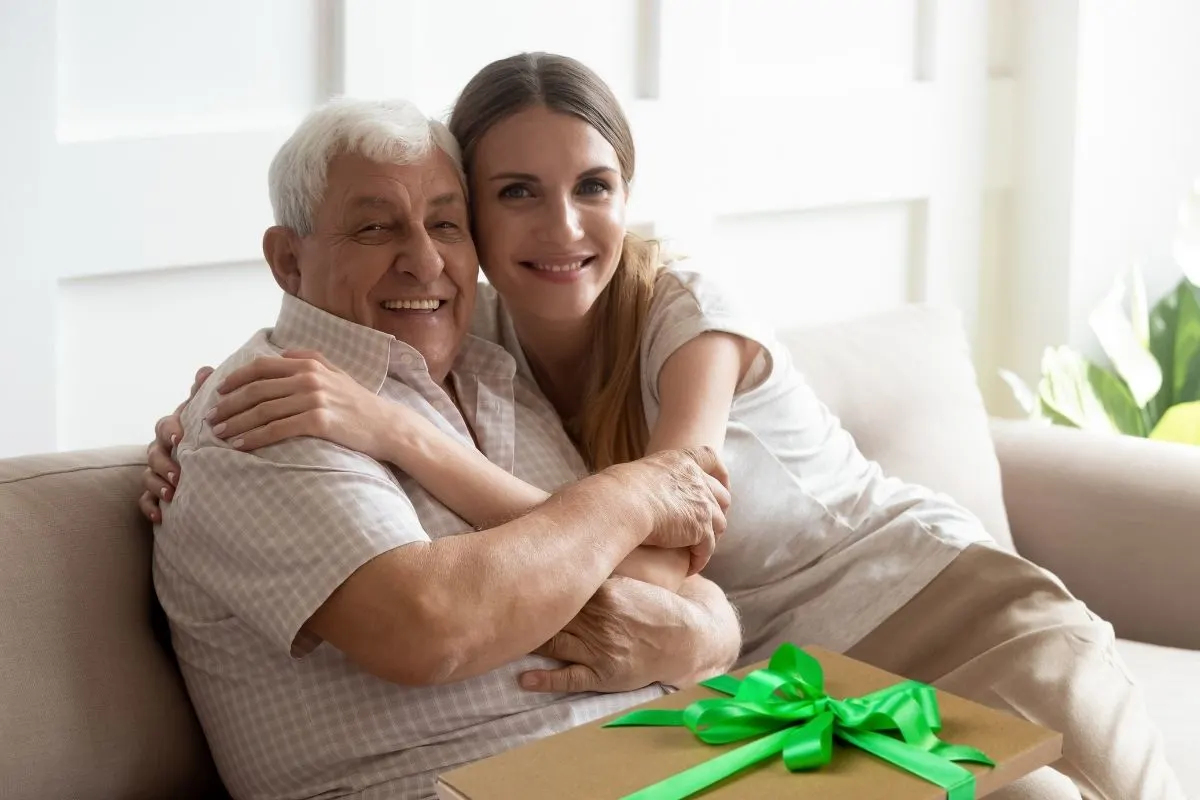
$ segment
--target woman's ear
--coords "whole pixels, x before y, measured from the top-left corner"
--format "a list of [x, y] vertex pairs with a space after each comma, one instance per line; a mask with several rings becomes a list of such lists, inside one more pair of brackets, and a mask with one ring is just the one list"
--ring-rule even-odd
[[294, 296], [299, 295], [301, 276], [298, 264], [299, 258], [298, 250], [299, 238], [292, 229], [280, 226], [272, 226], [265, 231], [263, 238], [263, 252], [277, 283], [283, 291]]

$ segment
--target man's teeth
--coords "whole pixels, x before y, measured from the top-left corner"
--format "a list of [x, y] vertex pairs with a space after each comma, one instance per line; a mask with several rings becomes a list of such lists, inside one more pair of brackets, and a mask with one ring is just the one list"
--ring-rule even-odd
[[585, 261], [578, 261], [566, 264], [546, 264], [532, 263], [531, 266], [535, 269], [544, 271], [559, 272], [575, 271], [581, 269], [584, 265]]
[[393, 300], [385, 301], [381, 304], [385, 309], [392, 310], [436, 310], [440, 307], [441, 301], [436, 299], [420, 299], [416, 300]]

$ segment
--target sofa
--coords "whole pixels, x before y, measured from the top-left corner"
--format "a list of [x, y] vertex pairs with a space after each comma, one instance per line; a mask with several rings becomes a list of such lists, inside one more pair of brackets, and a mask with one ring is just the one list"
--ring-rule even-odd
[[[782, 332], [797, 365], [867, 453], [893, 474], [949, 494], [977, 514], [1000, 543], [1052, 571], [1116, 629], [1120, 647], [1166, 736], [1168, 751], [1190, 794], [1200, 798], [1200, 769], [1193, 754], [1200, 743], [1200, 493], [1200, 449], [987, 417], [959, 318], [952, 311], [909, 305], [861, 319]], [[136, 507], [145, 446], [134, 444], [84, 452], [66, 452], [0, 460], [0, 796], [9, 800], [155, 800], [225, 797], [169, 649], [169, 637], [153, 596], [150, 569], [152, 534]]]

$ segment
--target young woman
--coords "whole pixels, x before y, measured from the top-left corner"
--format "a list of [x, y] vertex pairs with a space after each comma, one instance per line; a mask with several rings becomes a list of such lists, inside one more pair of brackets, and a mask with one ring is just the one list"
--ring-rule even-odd
[[[613, 94], [595, 74], [571, 58], [527, 53], [488, 65], [462, 90], [449, 125], [462, 147], [480, 261], [491, 286], [481, 286], [473, 332], [506, 346], [518, 363], [518, 379], [532, 381], [557, 412], [591, 470], [666, 448], [711, 445], [723, 454], [733, 499], [726, 534], [704, 573], [722, 587], [741, 614], [745, 632], [744, 662], [764, 658], [783, 640], [869, 653], [877, 663], [920, 679], [947, 681], [958, 692], [1019, 713], [1068, 734], [1064, 772], [1099, 796], [1177, 797], [1167, 788], [1147, 794], [1146, 775], [1165, 788], [1173, 781], [1151, 727], [1096, 620], [1055, 581], [1016, 557], [997, 551], [975, 518], [948, 500], [883, 476], [806, 386], [779, 342], [756, 324], [752, 304], [744, 311], [701, 274], [663, 264], [656, 247], [626, 232], [625, 210], [636, 161], [629, 126]], [[548, 496], [432, 430], [432, 426], [378, 399], [321, 362], [318, 353], [258, 361], [227, 379], [211, 420], [234, 445], [252, 449], [293, 436], [321, 436], [355, 448], [387, 426], [405, 426], [408, 447], [384, 455], [474, 525], [520, 512]], [[676, 587], [688, 567], [680, 553], [641, 549], [621, 567], [625, 574]], [[176, 470], [168, 456], [174, 421], [161, 423], [148, 492], [169, 499]], [[913, 600], [950, 611], [924, 625], [921, 653], [904, 644], [905, 608]], [[1115, 759], [1097, 744], [1120, 729], [1139, 740], [1136, 758]], [[1088, 639], [1053, 675], [1038, 665], [1061, 657], [1063, 636]], [[982, 609], [978, 619], [952, 613], [960, 596], [962, 609]], [[1036, 615], [1020, 605], [1037, 596]], [[995, 691], [1004, 681], [1014, 697]]]

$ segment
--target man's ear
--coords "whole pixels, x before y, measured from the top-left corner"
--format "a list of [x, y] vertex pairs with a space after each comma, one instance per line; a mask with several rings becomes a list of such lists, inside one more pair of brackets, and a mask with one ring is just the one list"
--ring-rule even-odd
[[299, 260], [298, 248], [300, 244], [299, 237], [294, 230], [281, 226], [272, 226], [265, 231], [263, 238], [263, 252], [277, 283], [286, 293], [296, 296], [300, 292], [301, 276], [298, 264]]

